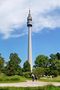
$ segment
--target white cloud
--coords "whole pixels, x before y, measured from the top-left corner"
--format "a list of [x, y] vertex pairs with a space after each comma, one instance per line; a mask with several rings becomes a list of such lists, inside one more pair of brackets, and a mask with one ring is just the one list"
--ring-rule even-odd
[[41, 30], [46, 27], [54, 29], [54, 28], [59, 27], [60, 27], [60, 17], [58, 13], [58, 16], [54, 15], [53, 16], [48, 14], [47, 13], [44, 17], [44, 14], [48, 12], [57, 8], [57, 7], [60, 8], [60, 0], [29, 0], [31, 1], [27, 0], [0, 0], [0, 34], [3, 34], [3, 38], [6, 39], [10, 37], [17, 37], [22, 36], [24, 35], [24, 31], [21, 36], [20, 34], [16, 35], [16, 34], [14, 35], [10, 34], [16, 30], [13, 28], [18, 28], [18, 27], [22, 28], [25, 23], [26, 26], [26, 20], [28, 12], [29, 6], [31, 9], [31, 11], [33, 19], [33, 32], [37, 32]]

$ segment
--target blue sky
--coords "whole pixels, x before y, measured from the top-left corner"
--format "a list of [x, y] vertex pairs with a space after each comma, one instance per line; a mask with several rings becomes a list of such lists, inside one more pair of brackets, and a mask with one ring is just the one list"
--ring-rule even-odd
[[22, 65], [24, 61], [27, 60], [28, 52], [27, 53], [28, 49], [28, 30], [26, 25], [28, 12], [29, 8], [31, 9], [31, 14], [33, 19], [32, 36], [32, 40], [33, 44], [32, 42], [33, 52], [33, 63], [37, 55], [42, 54], [48, 55], [52, 53], [60, 52], [60, 0], [44, 0], [40, 1], [42, 0], [36, 0], [38, 1], [35, 0], [31, 1], [33, 0], [28, 1], [30, 0], [1, 0], [0, 3], [0, 53], [2, 53], [3, 57], [4, 55], [6, 61], [8, 61], [8, 58], [11, 52], [15, 52], [18, 53], [19, 56], [22, 60]]

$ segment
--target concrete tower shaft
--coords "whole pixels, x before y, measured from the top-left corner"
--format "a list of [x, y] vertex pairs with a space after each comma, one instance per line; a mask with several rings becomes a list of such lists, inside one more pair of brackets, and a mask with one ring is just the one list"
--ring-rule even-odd
[[32, 19], [31, 14], [29, 9], [29, 15], [28, 13], [27, 21], [28, 33], [28, 60], [30, 65], [31, 71], [32, 73]]

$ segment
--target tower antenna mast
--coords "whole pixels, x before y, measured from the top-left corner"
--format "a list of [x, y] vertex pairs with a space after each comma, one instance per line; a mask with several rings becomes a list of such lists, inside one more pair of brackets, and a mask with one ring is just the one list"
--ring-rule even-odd
[[29, 8], [28, 18], [27, 16], [27, 21], [28, 33], [28, 61], [30, 65], [30, 69], [32, 73], [32, 18], [30, 9]]

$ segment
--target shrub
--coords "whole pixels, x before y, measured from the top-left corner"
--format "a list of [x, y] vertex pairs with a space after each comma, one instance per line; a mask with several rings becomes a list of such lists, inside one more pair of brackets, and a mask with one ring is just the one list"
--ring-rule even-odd
[[24, 72], [23, 75], [24, 77], [29, 78], [31, 77], [31, 73], [29, 72]]
[[45, 73], [45, 69], [41, 67], [38, 67], [33, 69], [33, 72], [39, 79], [42, 75], [43, 77]]

